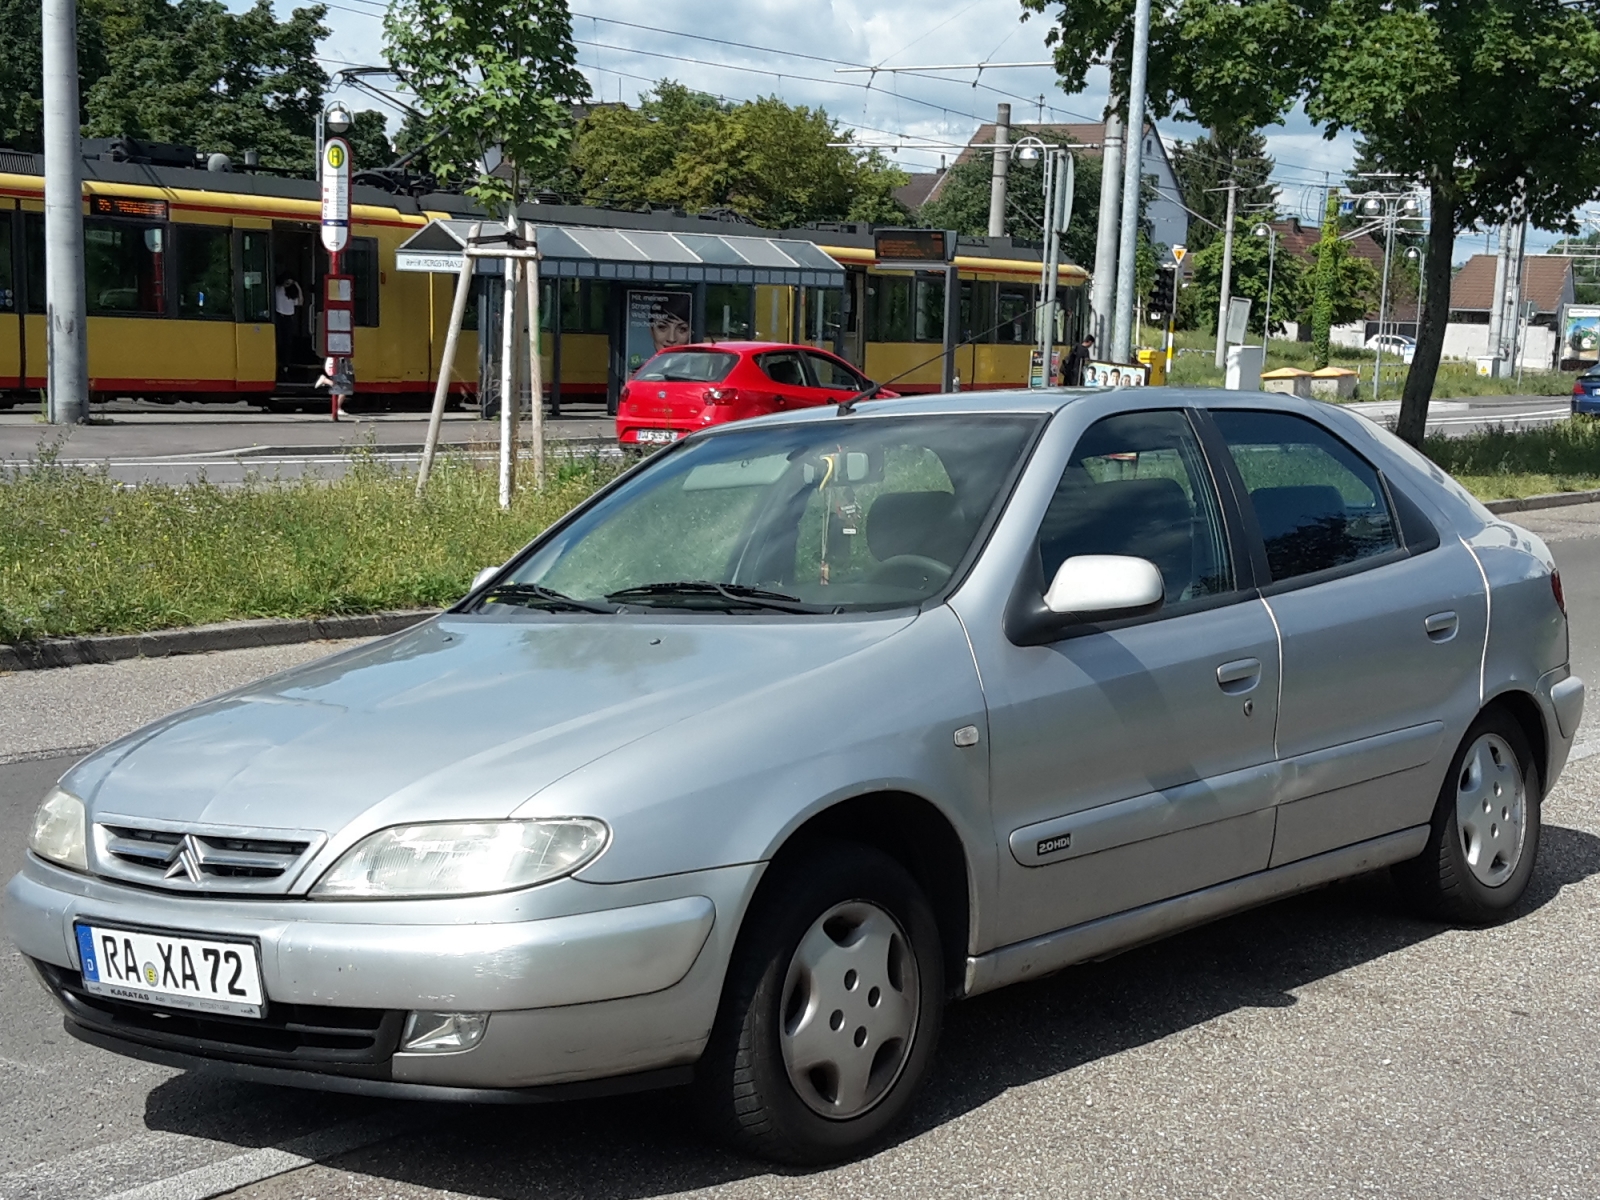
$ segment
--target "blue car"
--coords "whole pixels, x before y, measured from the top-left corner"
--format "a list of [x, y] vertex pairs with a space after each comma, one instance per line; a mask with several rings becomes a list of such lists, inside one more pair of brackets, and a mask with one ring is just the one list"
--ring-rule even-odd
[[1574, 384], [1571, 401], [1571, 411], [1573, 415], [1586, 414], [1600, 414], [1600, 366], [1596, 366], [1579, 375]]

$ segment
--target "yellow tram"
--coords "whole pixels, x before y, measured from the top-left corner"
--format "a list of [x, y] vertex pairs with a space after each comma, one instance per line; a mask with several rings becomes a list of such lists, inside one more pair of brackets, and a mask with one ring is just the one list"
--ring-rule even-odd
[[[317, 300], [328, 261], [318, 239], [319, 202], [312, 182], [90, 158], [85, 158], [84, 212], [91, 390], [96, 401], [125, 395], [157, 400], [246, 400], [264, 407], [314, 403], [322, 359]], [[867, 226], [828, 226], [782, 234], [813, 243], [846, 269], [843, 289], [731, 284], [699, 298], [695, 337], [809, 342], [835, 349], [880, 382], [906, 372], [896, 391], [938, 390], [943, 278], [877, 270]], [[422, 407], [437, 381], [455, 281], [448, 275], [396, 270], [395, 249], [435, 219], [471, 217], [471, 203], [456, 195], [402, 196], [357, 186], [344, 270], [355, 277], [356, 406]], [[42, 157], [0, 150], [0, 405], [35, 398], [46, 382]], [[983, 335], [958, 351], [957, 372], [964, 387], [1021, 387], [1028, 378], [1040, 265], [1036, 252], [1006, 244], [963, 246], [959, 257], [963, 336]], [[632, 366], [621, 352], [621, 289], [598, 279], [548, 279], [541, 306], [547, 389], [554, 404], [613, 401]], [[708, 219], [543, 205], [526, 207], [523, 214], [542, 223], [662, 232], [748, 230]], [[1062, 308], [1057, 341], [1069, 341], [1076, 327], [1086, 272], [1066, 264], [1058, 274]], [[460, 399], [476, 390], [475, 303], [458, 353], [453, 390]]]

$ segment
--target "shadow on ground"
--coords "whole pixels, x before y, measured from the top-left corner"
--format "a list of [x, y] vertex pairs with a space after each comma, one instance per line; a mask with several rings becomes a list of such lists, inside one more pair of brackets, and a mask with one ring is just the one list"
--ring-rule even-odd
[[[974, 1110], [1004, 1092], [1130, 1050], [1243, 1008], [1293, 1006], [1295, 989], [1434, 937], [1446, 927], [1410, 917], [1386, 873], [1378, 872], [1272, 905], [1109, 959], [957, 1005], [950, 1009], [935, 1071], [898, 1140], [910, 1139]], [[607, 1200], [653, 1197], [771, 1173], [773, 1168], [728, 1153], [700, 1137], [682, 1091], [582, 1103], [505, 1108], [405, 1105], [362, 1101], [210, 1080], [185, 1074], [153, 1090], [146, 1105], [148, 1126], [253, 1145], [262, 1144], [236, 1124], [289, 1107], [301, 1118], [315, 1112], [321, 1125], [390, 1110], [416, 1133], [334, 1159], [329, 1166], [397, 1182], [505, 1200], [568, 1195]], [[1513, 921], [1552, 901], [1563, 888], [1600, 873], [1600, 838], [1576, 829], [1544, 826], [1539, 869]]]

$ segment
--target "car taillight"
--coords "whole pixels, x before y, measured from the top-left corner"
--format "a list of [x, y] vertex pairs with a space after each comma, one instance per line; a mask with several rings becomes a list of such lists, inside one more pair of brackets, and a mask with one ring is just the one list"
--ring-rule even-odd
[[734, 404], [738, 401], [739, 397], [738, 389], [733, 387], [712, 387], [705, 390], [704, 397], [707, 404], [723, 406]]
[[1551, 586], [1554, 598], [1563, 615], [1566, 615], [1566, 611], [1563, 584], [1558, 570], [1552, 570], [1550, 576]]

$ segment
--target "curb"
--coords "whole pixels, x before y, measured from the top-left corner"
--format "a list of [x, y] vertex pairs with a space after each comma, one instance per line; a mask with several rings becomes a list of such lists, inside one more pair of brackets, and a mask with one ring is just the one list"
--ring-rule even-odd
[[[346, 446], [309, 445], [305, 446], [254, 446], [232, 451], [204, 452], [222, 461], [228, 458], [276, 457], [353, 456], [364, 451], [375, 457], [420, 454], [424, 448], [423, 443], [384, 443], [372, 445]], [[602, 449], [618, 446], [615, 436], [562, 437], [546, 438], [546, 449]], [[441, 441], [438, 446], [440, 453], [448, 450], [467, 451], [476, 446], [487, 446], [492, 450], [498, 442], [492, 438], [484, 441]]]
[[267, 619], [230, 622], [138, 634], [56, 639], [0, 646], [0, 671], [15, 671], [107, 663], [135, 658], [152, 658], [217, 651], [380, 636], [396, 633], [438, 614], [432, 609], [303, 619]]
[[1600, 502], [1600, 489], [1574, 492], [1547, 494], [1517, 499], [1505, 499], [1485, 502], [1485, 507], [1493, 513], [1507, 513], [1545, 509]]

